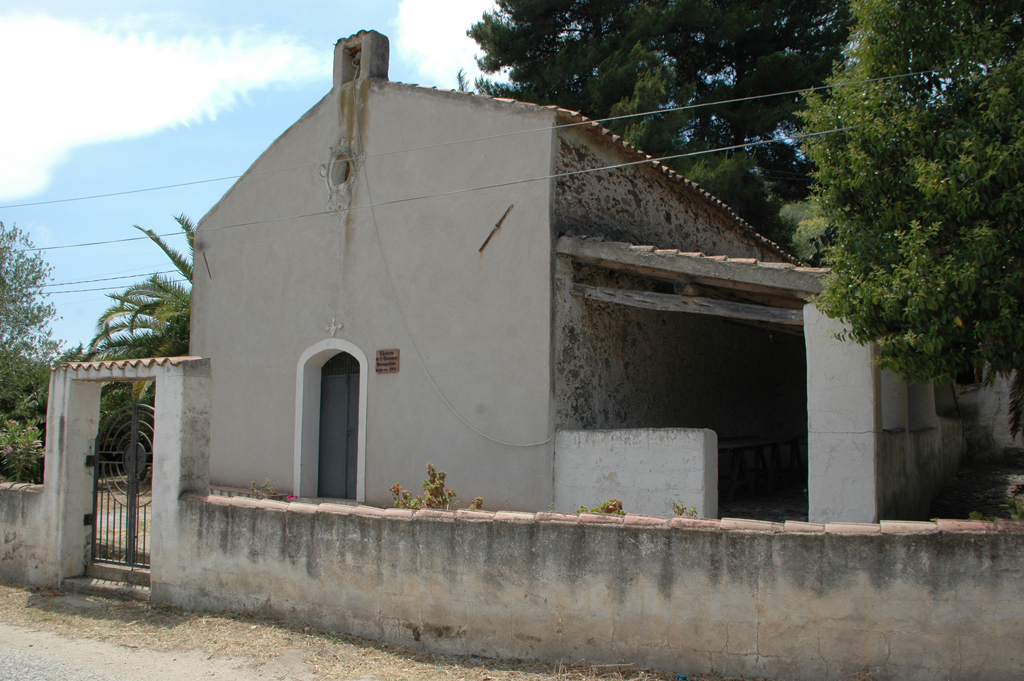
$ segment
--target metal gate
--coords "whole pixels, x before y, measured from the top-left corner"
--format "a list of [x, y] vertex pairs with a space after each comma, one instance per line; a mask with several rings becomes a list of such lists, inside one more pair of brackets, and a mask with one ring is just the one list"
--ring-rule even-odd
[[95, 447], [91, 558], [95, 562], [112, 563], [136, 567], [148, 567], [150, 563], [149, 545], [152, 490], [152, 465], [154, 425], [154, 408], [134, 403], [111, 414], [100, 427]]

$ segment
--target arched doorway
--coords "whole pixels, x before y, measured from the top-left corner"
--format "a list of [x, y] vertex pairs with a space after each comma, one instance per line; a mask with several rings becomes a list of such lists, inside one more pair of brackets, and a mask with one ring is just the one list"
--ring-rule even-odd
[[317, 497], [325, 498], [357, 499], [357, 473], [358, 459], [360, 367], [357, 359], [346, 352], [340, 352], [329, 359], [321, 368]]
[[[325, 488], [320, 485], [321, 469], [320, 457], [321, 425], [321, 401], [324, 396], [324, 379], [327, 374], [352, 377], [347, 380], [329, 378], [328, 383], [346, 383], [348, 402], [344, 426], [339, 425], [338, 406], [327, 410], [337, 428], [344, 428], [346, 438], [345, 451], [345, 487], [328, 498], [365, 500], [365, 471], [368, 365], [365, 352], [352, 342], [336, 338], [327, 338], [307, 348], [299, 358], [297, 367], [293, 495], [301, 497], [319, 497]], [[337, 364], [327, 367], [328, 363], [333, 361]], [[350, 493], [354, 483], [355, 495]], [[351, 429], [352, 439], [347, 439]]]

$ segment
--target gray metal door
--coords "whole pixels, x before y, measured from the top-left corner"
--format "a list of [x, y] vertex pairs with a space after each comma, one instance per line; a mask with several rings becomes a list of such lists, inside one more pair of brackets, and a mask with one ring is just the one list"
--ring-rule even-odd
[[321, 373], [320, 429], [318, 477], [318, 496], [324, 498], [356, 499], [356, 481], [359, 393], [359, 365], [357, 359], [346, 353], [340, 353], [330, 359], [324, 366]]

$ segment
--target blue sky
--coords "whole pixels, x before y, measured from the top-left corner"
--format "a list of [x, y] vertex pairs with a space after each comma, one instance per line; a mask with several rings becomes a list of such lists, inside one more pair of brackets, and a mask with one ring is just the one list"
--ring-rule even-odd
[[[460, 67], [475, 77], [475, 45], [464, 33], [493, 4], [493, 0], [415, 0], [307, 2], [176, 2], [172, 6], [119, 1], [7, 0], [0, 12], [0, 87], [5, 103], [0, 109], [0, 221], [27, 231], [37, 247], [45, 247], [137, 236], [133, 223], [163, 233], [177, 230], [173, 216], [184, 213], [198, 221], [232, 184], [228, 181], [99, 199], [19, 207], [15, 205], [131, 190], [241, 174], [278, 135], [330, 90], [333, 43], [362, 29], [376, 29], [391, 40], [391, 80], [453, 88]], [[46, 250], [43, 257], [53, 266], [53, 284], [164, 271], [170, 263], [149, 240], [82, 248]], [[99, 313], [109, 304], [105, 291], [62, 292], [131, 284], [131, 280], [51, 286], [49, 300], [57, 305], [58, 317], [52, 324], [55, 337], [71, 345], [89, 342]]]

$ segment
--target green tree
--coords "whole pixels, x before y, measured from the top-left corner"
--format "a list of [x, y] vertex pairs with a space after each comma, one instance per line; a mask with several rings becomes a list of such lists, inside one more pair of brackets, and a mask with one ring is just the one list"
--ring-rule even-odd
[[508, 71], [508, 84], [479, 79], [476, 88], [489, 94], [577, 109], [594, 118], [657, 111], [653, 115], [612, 122], [607, 125], [655, 157], [765, 141], [766, 146], [671, 161], [678, 172], [706, 186], [765, 235], [787, 246], [792, 225], [778, 216], [781, 203], [806, 197], [810, 164], [794, 144], [779, 139], [800, 130], [802, 123], [797, 114], [803, 100], [795, 94], [678, 111], [665, 111], [670, 108], [809, 88], [823, 83], [847, 40], [849, 17], [845, 2], [817, 0], [498, 0], [496, 8], [468, 31], [484, 52], [478, 64], [486, 72]]
[[853, 341], [878, 343], [880, 366], [903, 374], [910, 382], [951, 382], [960, 373], [984, 367], [1005, 375], [1015, 373], [1011, 429], [1020, 433], [1024, 359], [1024, 59], [1018, 49], [1024, 36], [1024, 17], [1020, 0], [853, 0], [856, 22], [847, 60], [832, 78], [833, 83], [922, 72], [915, 76], [886, 80], [855, 88], [834, 88], [828, 97], [811, 96], [806, 118], [812, 130], [851, 127], [847, 132], [818, 137], [808, 144], [808, 154], [817, 163], [818, 199], [825, 217], [836, 229], [836, 245], [827, 255], [833, 270], [818, 304], [827, 315], [848, 321]]
[[40, 254], [32, 251], [34, 247], [27, 235], [15, 226], [7, 227], [0, 221], [0, 413], [9, 417], [28, 418], [44, 417], [49, 376], [49, 363], [55, 356], [59, 345], [52, 337], [49, 325], [55, 314], [55, 307], [45, 301], [44, 287], [52, 271]]

